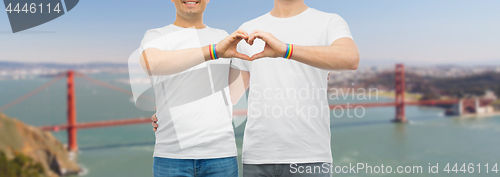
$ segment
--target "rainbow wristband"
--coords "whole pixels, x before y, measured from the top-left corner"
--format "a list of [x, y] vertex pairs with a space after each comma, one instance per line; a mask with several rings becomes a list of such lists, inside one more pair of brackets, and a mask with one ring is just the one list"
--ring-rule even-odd
[[284, 57], [282, 58], [289, 59], [292, 57], [293, 51], [293, 44], [286, 44], [287, 46], [287, 50]]
[[209, 45], [210, 54], [210, 58], [213, 60], [219, 59], [218, 58], [216, 52], [216, 44], [211, 44], [213, 45]]

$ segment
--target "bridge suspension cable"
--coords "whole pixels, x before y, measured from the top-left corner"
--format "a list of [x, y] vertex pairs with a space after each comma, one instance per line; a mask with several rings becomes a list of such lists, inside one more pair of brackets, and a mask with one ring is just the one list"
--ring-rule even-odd
[[124, 93], [131, 95], [133, 95], [133, 93], [132, 92], [115, 86], [108, 83], [103, 82], [89, 77], [81, 73], [75, 73], [76, 75], [89, 81], [102, 86], [118, 91]]
[[0, 108], [0, 112], [1, 112], [10, 107], [32, 96], [37, 93], [46, 88], [60, 79], [64, 76], [65, 76], [64, 74], [60, 74], [58, 75], [50, 81], [41, 86], [34, 90], [28, 93], [13, 101], [1, 107]]

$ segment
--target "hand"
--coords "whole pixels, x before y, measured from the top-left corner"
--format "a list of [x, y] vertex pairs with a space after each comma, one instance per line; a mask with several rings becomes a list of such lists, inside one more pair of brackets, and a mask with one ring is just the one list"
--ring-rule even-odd
[[[158, 126], [157, 122], [158, 120], [156, 116], [156, 112], [155, 115], [154, 113], [152, 117], [151, 117], [153, 129], [156, 133]], [[155, 109], [156, 111], [156, 106]]]
[[217, 44], [216, 49], [217, 56], [220, 58], [234, 58], [234, 57], [246, 60], [250, 60], [250, 57], [247, 55], [239, 53], [236, 48], [238, 43], [243, 39], [248, 40], [248, 34], [243, 30], [239, 29], [227, 37]]
[[255, 30], [249, 35], [249, 39], [247, 41], [248, 44], [253, 45], [254, 41], [258, 38], [264, 41], [266, 44], [263, 51], [259, 53], [253, 55], [250, 59], [250, 61], [265, 57], [269, 57], [273, 58], [282, 57], [285, 55], [287, 49], [287, 45], [279, 40], [270, 33], [259, 30]]

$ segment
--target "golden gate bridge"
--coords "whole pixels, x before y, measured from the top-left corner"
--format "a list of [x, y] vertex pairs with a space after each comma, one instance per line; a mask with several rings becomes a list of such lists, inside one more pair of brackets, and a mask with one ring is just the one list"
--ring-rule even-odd
[[[132, 92], [98, 80], [89, 77], [81, 73], [70, 70], [66, 72], [58, 75], [48, 82], [30, 92], [11, 102], [1, 107], [0, 108], [0, 112], [34, 95], [59, 80], [65, 77], [67, 78], [67, 123], [60, 125], [49, 125], [39, 127], [43, 130], [48, 131], [55, 131], [66, 130], [68, 139], [68, 150], [74, 152], [78, 151], [77, 138], [77, 130], [82, 129], [97, 128], [128, 125], [137, 124], [151, 123], [150, 117], [145, 117], [115, 120], [88, 122], [77, 122], [76, 110], [75, 88], [75, 84], [74, 80], [75, 76], [80, 77], [96, 84], [127, 94], [132, 95]], [[395, 71], [395, 100], [391, 102], [369, 103], [343, 104], [329, 105], [330, 109], [346, 108], [351, 107], [358, 107], [358, 106], [366, 108], [375, 107], [384, 107], [395, 106], [395, 115], [394, 122], [406, 122], [405, 110], [405, 106], [410, 105], [447, 105], [456, 104], [462, 101], [466, 105], [471, 105], [472, 101], [470, 100], [436, 100], [414, 101], [405, 101], [405, 70], [403, 64], [397, 64]], [[247, 114], [247, 110], [233, 110], [233, 116], [242, 116]]]

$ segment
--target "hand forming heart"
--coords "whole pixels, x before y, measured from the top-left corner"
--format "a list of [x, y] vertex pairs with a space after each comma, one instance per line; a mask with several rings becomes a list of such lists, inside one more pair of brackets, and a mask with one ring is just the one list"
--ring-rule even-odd
[[[251, 61], [261, 58], [266, 57], [283, 57], [286, 52], [287, 48], [286, 44], [280, 41], [276, 38], [270, 33], [259, 30], [254, 30], [249, 36], [245, 31], [240, 29], [236, 31], [217, 44], [216, 50], [217, 54], [220, 58], [231, 58], [235, 57], [246, 60]], [[236, 47], [239, 42], [244, 39], [249, 45], [253, 45], [256, 38], [263, 40], [266, 44], [263, 51], [259, 53], [255, 54], [251, 57], [247, 55], [237, 52]]]
[[237, 52], [236, 47], [239, 42], [243, 39], [248, 40], [248, 35], [245, 31], [240, 29], [236, 31], [230, 35], [217, 44], [216, 49], [217, 56], [220, 58], [231, 58], [235, 57], [246, 60], [250, 60], [250, 56]]
[[257, 38], [262, 40], [266, 43], [263, 51], [259, 53], [253, 55], [250, 59], [250, 61], [265, 57], [269, 57], [273, 58], [282, 57], [285, 55], [287, 49], [287, 45], [279, 40], [270, 33], [259, 30], [254, 30], [250, 35], [248, 40], [247, 41], [248, 44], [253, 45], [254, 42]]

